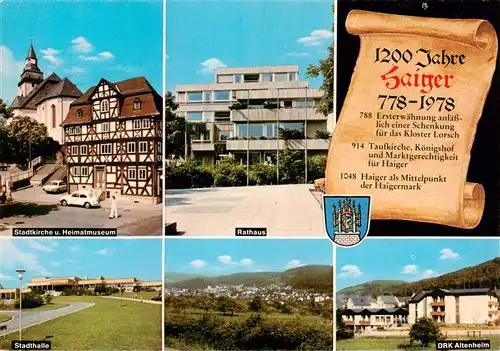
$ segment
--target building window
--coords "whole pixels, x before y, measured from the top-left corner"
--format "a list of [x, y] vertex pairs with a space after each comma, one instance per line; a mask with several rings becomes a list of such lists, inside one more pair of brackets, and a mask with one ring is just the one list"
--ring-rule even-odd
[[81, 176], [88, 176], [89, 174], [88, 166], [81, 166]]
[[141, 180], [146, 180], [147, 178], [147, 170], [144, 168], [139, 168], [138, 173], [139, 173], [138, 175], [138, 179]]
[[254, 83], [259, 82], [259, 74], [245, 74], [243, 78], [245, 83]]
[[226, 101], [230, 100], [230, 92], [228, 91], [215, 91], [214, 93], [215, 97], [215, 101]]
[[80, 176], [80, 167], [78, 166], [74, 166], [76, 167], [72, 167], [72, 174], [75, 176]]
[[222, 140], [227, 140], [232, 137], [232, 131], [220, 131], [219, 134], [219, 140], [224, 141]]
[[296, 81], [297, 79], [297, 73], [295, 72], [292, 72], [288, 73], [288, 80], [291, 81]]
[[142, 104], [140, 99], [136, 98], [134, 101], [133, 105], [133, 109], [136, 110], [140, 110]]
[[80, 152], [81, 150], [81, 155], [87, 155], [87, 145], [81, 145]]
[[83, 110], [79, 109], [78, 111], [77, 109], [77, 118], [80, 119], [83, 117]]
[[56, 120], [56, 109], [55, 105], [51, 105], [52, 122], [52, 128], [56, 128], [57, 121]]
[[303, 101], [305, 100], [298, 100], [296, 101], [295, 102], [295, 107], [298, 108], [310, 108], [314, 107], [314, 102], [313, 100], [309, 100]]
[[215, 111], [214, 114], [214, 120], [217, 121], [230, 121], [230, 117], [231, 113], [230, 111]]
[[148, 149], [148, 142], [144, 141], [140, 141], [139, 144], [139, 152], [142, 153], [147, 153]]
[[107, 100], [103, 100], [101, 103], [101, 112], [109, 112], [109, 101]]
[[109, 132], [110, 130], [110, 126], [109, 122], [104, 122], [106, 123], [102, 123], [102, 132]]
[[128, 153], [135, 153], [135, 149], [136, 143], [134, 142], [131, 142], [127, 143], [127, 149]]
[[187, 120], [191, 122], [199, 122], [203, 121], [203, 113], [201, 112], [187, 112]]
[[202, 92], [189, 92], [188, 95], [188, 101], [202, 101], [203, 96]]
[[77, 145], [73, 145], [72, 147], [71, 145], [71, 155], [78, 155], [78, 147]]
[[218, 75], [217, 76], [217, 83], [232, 83], [233, 81], [233, 75], [231, 74], [220, 74]]
[[73, 135], [74, 133], [74, 127], [69, 127], [67, 130], [69, 135]]
[[136, 178], [136, 170], [135, 168], [132, 168], [128, 169], [128, 179], [131, 180], [135, 180]]
[[241, 83], [242, 81], [242, 75], [240, 74], [235, 74], [234, 77], [234, 83]]
[[273, 74], [262, 74], [262, 81], [265, 82], [273, 82]]
[[133, 121], [133, 128], [136, 129], [141, 129], [141, 119], [137, 119]]
[[142, 122], [142, 128], [145, 129], [149, 129], [150, 127], [150, 120], [146, 118], [147, 119], [143, 119]]
[[274, 81], [277, 82], [287, 82], [288, 78], [288, 77], [287, 73], [275, 73], [274, 77]]
[[208, 91], [204, 92], [204, 101], [207, 102], [211, 102], [212, 100], [212, 93], [211, 91]]
[[76, 126], [74, 131], [76, 135], [77, 133], [77, 135], [81, 134], [81, 126]]
[[111, 154], [112, 152], [112, 144], [101, 144], [101, 154]]

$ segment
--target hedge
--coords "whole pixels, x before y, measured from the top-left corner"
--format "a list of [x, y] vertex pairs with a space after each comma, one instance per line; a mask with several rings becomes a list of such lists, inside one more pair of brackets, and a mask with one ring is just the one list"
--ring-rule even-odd
[[[166, 188], [173, 189], [204, 188], [221, 187], [243, 186], [247, 184], [247, 167], [235, 162], [231, 159], [225, 159], [214, 166], [210, 166], [202, 165], [192, 160], [179, 164], [166, 164]], [[303, 153], [296, 151], [289, 151], [280, 153], [279, 172], [279, 184], [303, 184], [305, 173], [305, 161]], [[254, 164], [249, 167], [249, 185], [273, 185], [277, 183], [277, 178], [276, 165], [258, 164]], [[324, 177], [326, 165], [326, 155], [317, 155], [308, 157], [308, 183], [312, 183], [316, 179]]]

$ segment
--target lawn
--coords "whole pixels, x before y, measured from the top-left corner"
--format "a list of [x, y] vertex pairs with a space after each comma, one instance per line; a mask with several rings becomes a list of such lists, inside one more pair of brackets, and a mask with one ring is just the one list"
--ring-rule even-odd
[[[162, 340], [162, 327], [161, 323], [162, 317], [161, 305], [150, 304], [131, 301], [121, 301], [117, 299], [109, 299], [92, 296], [74, 296], [54, 298], [54, 302], [88, 302], [95, 303], [95, 305], [77, 312], [27, 328], [23, 332], [23, 340], [47, 340], [52, 342], [52, 349], [59, 350], [161, 350]], [[17, 334], [13, 333], [0, 340], [0, 349], [10, 349], [12, 340], [17, 339]]]
[[[337, 341], [336, 346], [336, 351], [366, 350], [378, 350], [382, 351], [387, 350], [404, 350], [435, 351], [435, 344], [430, 345], [428, 348], [418, 347], [409, 348], [409, 338], [405, 337], [357, 337], [359, 338]], [[491, 340], [491, 350], [500, 350], [500, 336], [493, 336], [488, 340]], [[462, 340], [468, 338], [462, 337], [453, 337], [452, 340]], [[404, 345], [407, 347], [397, 347]], [[479, 340], [479, 337], [474, 339]]]
[[[152, 291], [143, 291], [141, 292], [136, 292], [138, 293], [132, 292], [124, 292], [123, 295], [124, 298], [131, 298], [135, 299], [137, 295], [137, 299], [139, 299], [142, 297], [143, 300], [150, 300], [154, 297], [158, 296], [160, 292]], [[110, 296], [120, 297], [122, 293], [117, 293]]]
[[3, 323], [9, 321], [11, 318], [12, 320], [12, 317], [8, 315], [0, 314], [0, 323]]
[[[265, 318], [271, 320], [290, 320], [299, 317], [302, 321], [315, 323], [325, 321], [325, 319], [320, 316], [312, 315], [288, 314], [280, 313], [262, 313], [261, 315]], [[193, 317], [197, 317], [202, 318], [203, 315], [207, 313], [206, 311], [197, 309], [185, 309], [180, 312], [175, 312], [170, 309], [166, 309], [166, 314], [175, 315], [181, 315]], [[233, 318], [242, 319], [246, 319], [256, 313], [250, 312], [235, 312], [233, 316], [229, 315], [231, 314], [225, 315], [220, 312], [209, 311], [208, 313], [214, 315], [220, 317], [231, 319]]]

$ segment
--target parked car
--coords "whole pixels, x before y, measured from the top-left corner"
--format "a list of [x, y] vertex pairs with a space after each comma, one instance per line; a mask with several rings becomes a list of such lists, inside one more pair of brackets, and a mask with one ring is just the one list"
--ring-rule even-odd
[[68, 206], [68, 205], [84, 207], [88, 209], [90, 208], [99, 206], [99, 200], [95, 197], [91, 195], [89, 191], [76, 191], [68, 195], [63, 196], [60, 200], [60, 204], [63, 206]]
[[65, 181], [59, 180], [54, 180], [56, 181], [51, 181], [42, 187], [43, 190], [47, 193], [53, 193], [57, 194], [59, 193], [66, 192], [67, 190], [67, 186]]

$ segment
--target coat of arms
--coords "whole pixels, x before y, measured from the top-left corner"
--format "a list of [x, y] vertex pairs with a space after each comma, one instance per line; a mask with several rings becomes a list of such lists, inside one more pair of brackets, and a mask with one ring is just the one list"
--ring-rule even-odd
[[328, 236], [338, 245], [344, 247], [350, 247], [359, 244], [366, 236], [369, 230], [370, 218], [370, 208], [371, 200], [370, 196], [333, 196], [325, 195], [323, 198], [323, 205], [325, 217], [325, 226]]

